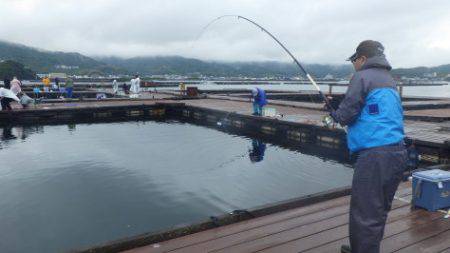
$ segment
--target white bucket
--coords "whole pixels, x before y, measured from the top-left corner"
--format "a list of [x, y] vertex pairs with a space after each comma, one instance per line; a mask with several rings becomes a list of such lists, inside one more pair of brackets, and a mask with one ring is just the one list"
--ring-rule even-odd
[[275, 108], [265, 107], [263, 109], [262, 115], [268, 117], [276, 117], [276, 110]]

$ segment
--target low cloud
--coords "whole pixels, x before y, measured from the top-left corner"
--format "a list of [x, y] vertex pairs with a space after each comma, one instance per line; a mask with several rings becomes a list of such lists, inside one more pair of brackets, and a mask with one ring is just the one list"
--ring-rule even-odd
[[324, 0], [320, 1], [310, 0], [297, 1], [291, 0], [278, 1], [272, 0], [243, 0], [217, 1], [195, 0], [184, 1], [180, 0], [130, 0], [126, 1], [112, 0], [67, 0], [63, 1], [49, 0], [0, 0], [0, 14], [2, 21], [0, 28], [0, 39], [50, 50], [74, 51], [89, 55], [113, 55], [126, 57], [156, 55], [178, 55], [209, 60], [232, 61], [289, 60], [281, 49], [266, 35], [250, 24], [235, 18], [225, 18], [215, 23], [196, 41], [198, 34], [207, 23], [219, 16], [227, 14], [237, 14], [253, 19], [275, 34], [302, 62], [340, 64], [353, 52], [359, 41], [366, 39], [377, 39], [385, 45], [388, 58], [395, 67], [430, 66], [450, 63], [450, 16], [447, 12], [450, 7], [449, 0], [423, 1], [396, 1]]

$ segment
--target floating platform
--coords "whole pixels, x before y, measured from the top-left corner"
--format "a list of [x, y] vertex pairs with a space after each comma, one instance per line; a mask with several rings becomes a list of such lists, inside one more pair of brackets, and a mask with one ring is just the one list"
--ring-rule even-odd
[[[57, 124], [87, 122], [103, 122], [173, 118], [217, 129], [217, 130], [258, 137], [273, 143], [334, 160], [350, 160], [346, 147], [346, 135], [344, 129], [325, 127], [321, 118], [328, 113], [323, 111], [321, 104], [303, 101], [271, 100], [269, 106], [277, 111], [278, 117], [260, 117], [251, 115], [252, 111], [251, 103], [248, 98], [221, 94], [207, 94], [207, 98], [182, 100], [178, 94], [170, 93], [144, 93], [140, 99], [115, 99], [80, 101], [71, 101], [38, 104], [27, 109], [16, 108], [12, 111], [0, 111], [0, 124]], [[344, 188], [257, 208], [224, 215], [216, 219], [156, 233], [147, 234], [88, 249], [83, 252], [114, 252], [131, 250], [127, 253], [142, 252], [326, 252], [337, 252], [340, 245], [347, 242], [348, 205], [350, 189]], [[409, 183], [404, 183], [400, 186], [388, 223], [382, 246], [382, 252], [421, 252], [426, 248], [430, 252], [450, 252], [450, 221], [443, 218], [443, 213], [430, 213], [423, 210], [410, 210], [411, 189]], [[449, 119], [450, 109], [446, 107], [450, 100], [412, 100], [404, 102], [420, 104], [410, 108], [405, 104], [405, 129], [407, 138], [414, 141], [424, 164], [450, 164], [450, 132]]]

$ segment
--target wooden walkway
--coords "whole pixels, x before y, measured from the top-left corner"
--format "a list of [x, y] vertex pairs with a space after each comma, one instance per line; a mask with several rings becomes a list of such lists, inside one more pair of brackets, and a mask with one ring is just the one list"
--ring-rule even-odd
[[[409, 120], [405, 120], [405, 132], [407, 136], [412, 138], [421, 143], [426, 143], [432, 145], [447, 145], [450, 141], [450, 132], [443, 127], [447, 123], [429, 122]], [[278, 113], [283, 114], [283, 118], [278, 119], [321, 126], [323, 125], [322, 120], [325, 115], [327, 115], [327, 112], [311, 108], [302, 108], [283, 105], [269, 105], [269, 107], [275, 108]], [[199, 100], [187, 100], [183, 102], [189, 105], [215, 109], [249, 115], [252, 113], [252, 108], [250, 102], [213, 99], [203, 99]], [[439, 114], [447, 115], [450, 109], [436, 109], [427, 111], [426, 113], [433, 114], [435, 110]]]
[[[340, 252], [340, 246], [348, 243], [348, 226], [349, 196], [339, 198], [311, 205], [253, 219], [205, 231], [179, 238], [126, 251], [126, 253], [147, 253], [176, 252], [192, 253], [211, 252], [284, 252], [333, 253]], [[428, 212], [421, 209], [411, 210], [409, 202], [411, 198], [410, 182], [400, 184], [393, 204], [393, 208], [389, 215], [381, 248], [381, 252], [402, 252], [406, 253], [421, 252], [450, 252], [450, 219], [445, 219], [442, 212]]]

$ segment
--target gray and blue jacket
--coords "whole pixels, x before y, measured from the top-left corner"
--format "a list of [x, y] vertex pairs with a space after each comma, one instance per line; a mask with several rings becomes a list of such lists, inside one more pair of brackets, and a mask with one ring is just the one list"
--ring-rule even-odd
[[361, 69], [355, 73], [351, 80], [344, 99], [337, 110], [332, 113], [332, 117], [343, 126], [348, 125], [347, 141], [349, 149], [352, 153], [360, 151], [364, 149], [394, 144], [401, 142], [404, 138], [403, 117], [403, 111], [400, 97], [397, 91], [395, 82], [390, 74], [391, 67], [384, 56], [375, 56], [368, 59]]

